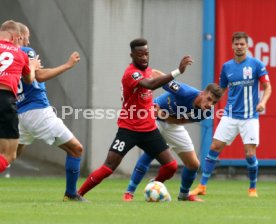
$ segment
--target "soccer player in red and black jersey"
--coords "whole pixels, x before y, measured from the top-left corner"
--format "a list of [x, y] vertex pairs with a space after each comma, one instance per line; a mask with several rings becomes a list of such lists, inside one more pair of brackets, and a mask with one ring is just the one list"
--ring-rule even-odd
[[173, 176], [177, 169], [177, 162], [173, 157], [165, 141], [158, 130], [155, 121], [152, 91], [171, 81], [177, 76], [181, 74], [185, 71], [186, 66], [190, 65], [193, 61], [190, 56], [185, 56], [180, 63], [179, 68], [164, 76], [152, 77], [152, 69], [148, 67], [149, 57], [149, 52], [147, 40], [140, 38], [134, 40], [130, 43], [132, 63], [126, 69], [122, 79], [122, 110], [118, 122], [119, 129], [113, 142], [110, 148], [106, 159], [103, 165], [95, 171], [93, 171], [79, 189], [78, 193], [82, 196], [98, 184], [105, 178], [112, 174], [128, 151], [136, 146], [142, 149], [150, 155], [158, 160], [161, 165], [157, 178], [154, 180], [163, 182]]
[[4, 171], [8, 166], [16, 157], [16, 151], [18, 143], [19, 134], [18, 127], [18, 120], [16, 108], [16, 99], [19, 80], [21, 75], [24, 81], [29, 84], [33, 81], [35, 75], [35, 71], [40, 65], [39, 60], [35, 59], [29, 64], [29, 60], [26, 54], [19, 49], [18, 45], [20, 37], [20, 30], [16, 22], [11, 20], [8, 20], [1, 25], [0, 30], [0, 173]]

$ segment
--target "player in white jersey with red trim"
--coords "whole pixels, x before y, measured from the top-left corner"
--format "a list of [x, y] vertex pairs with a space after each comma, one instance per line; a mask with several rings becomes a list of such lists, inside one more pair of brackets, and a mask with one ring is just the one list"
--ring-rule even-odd
[[[225, 90], [228, 86], [228, 99], [224, 114], [215, 132], [209, 153], [205, 159], [205, 163], [200, 184], [190, 193], [194, 195], [206, 195], [206, 186], [209, 178], [215, 167], [216, 161], [220, 153], [226, 145], [230, 145], [237, 135], [240, 134], [244, 145], [244, 148], [250, 182], [248, 193], [250, 197], [258, 197], [256, 186], [258, 171], [258, 161], [256, 157], [256, 149], [259, 144], [259, 124], [258, 113], [264, 111], [268, 100], [271, 94], [271, 87], [268, 75], [265, 66], [261, 61], [246, 54], [248, 47], [248, 35], [244, 32], [235, 32], [232, 37], [232, 48], [234, 52], [234, 58], [231, 60], [223, 64], [222, 70], [220, 76], [220, 86]], [[264, 90], [263, 96], [259, 101], [259, 84], [261, 84]]]

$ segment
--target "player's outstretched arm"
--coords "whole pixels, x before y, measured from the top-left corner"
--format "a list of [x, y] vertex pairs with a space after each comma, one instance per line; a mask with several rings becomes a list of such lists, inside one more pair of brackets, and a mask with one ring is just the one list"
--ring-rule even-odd
[[80, 60], [80, 56], [78, 52], [73, 52], [66, 63], [56, 67], [52, 68], [46, 68], [40, 69], [37, 71], [36, 72], [36, 80], [39, 82], [44, 82], [56, 77], [57, 76], [70, 69], [74, 67]]
[[193, 62], [193, 58], [192, 60], [191, 56], [184, 56], [180, 62], [178, 69], [177, 69], [166, 75], [162, 75], [155, 77], [157, 78], [149, 79], [150, 78], [142, 79], [139, 83], [139, 85], [145, 88], [149, 89], [154, 90], [160, 87], [169, 82], [184, 72], [187, 66], [192, 64]]

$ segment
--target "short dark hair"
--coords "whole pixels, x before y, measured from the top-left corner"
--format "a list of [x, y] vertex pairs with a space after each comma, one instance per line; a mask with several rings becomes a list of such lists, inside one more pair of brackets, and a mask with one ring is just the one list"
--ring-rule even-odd
[[216, 83], [212, 83], [210, 84], [206, 87], [204, 91], [209, 92], [210, 92], [214, 95], [217, 100], [218, 100], [222, 97], [223, 93], [223, 91], [221, 87], [217, 84]]
[[135, 48], [136, 47], [148, 45], [146, 44], [148, 43], [146, 39], [142, 38], [139, 38], [135, 39], [130, 42], [130, 47], [132, 52], [134, 50]]
[[245, 42], [248, 43], [248, 37], [247, 33], [243, 32], [234, 32], [232, 36], [232, 42], [233, 44], [234, 40], [243, 38], [247, 41]]

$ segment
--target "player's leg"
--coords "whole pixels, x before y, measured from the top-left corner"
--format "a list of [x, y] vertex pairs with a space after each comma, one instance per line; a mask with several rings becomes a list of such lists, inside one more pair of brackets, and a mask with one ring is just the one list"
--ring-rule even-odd
[[226, 145], [227, 143], [229, 146], [234, 139], [237, 135], [239, 131], [238, 129], [237, 120], [227, 117], [222, 117], [222, 118], [215, 132], [213, 141], [212, 142], [209, 153], [208, 154], [205, 159], [205, 163], [203, 164], [202, 175], [200, 183], [195, 189], [190, 192], [191, 195], [205, 195], [206, 193], [206, 188], [208, 181], [211, 176], [212, 173], [215, 168], [216, 162], [221, 152]]
[[244, 144], [244, 148], [247, 165], [249, 179], [250, 181], [248, 192], [249, 197], [256, 197], [258, 196], [256, 188], [258, 172], [258, 162], [256, 154], [256, 149], [259, 144], [259, 120], [257, 119], [248, 119], [250, 120], [240, 121], [239, 123], [240, 133], [242, 140]]
[[183, 168], [181, 174], [181, 182], [180, 191], [178, 196], [178, 200], [185, 201], [203, 201], [200, 199], [195, 196], [189, 195], [189, 191], [191, 186], [197, 175], [197, 173], [200, 163], [198, 159], [194, 150], [194, 146], [188, 132], [183, 125], [169, 124], [162, 122], [158, 122], [158, 128], [161, 127], [162, 135], [165, 139], [182, 161], [185, 166]]
[[127, 152], [136, 145], [137, 138], [135, 132], [130, 131], [126, 129], [122, 129], [120, 127], [113, 142], [110, 148], [105, 161], [103, 165], [99, 168], [92, 172], [90, 174], [78, 191], [78, 193], [82, 196], [88, 192], [90, 190], [99, 184], [104, 179], [111, 175], [121, 162], [121, 161]]
[[191, 195], [205, 195], [206, 193], [206, 188], [208, 181], [211, 176], [212, 173], [215, 168], [216, 162], [218, 158], [220, 153], [223, 149], [225, 147], [226, 143], [216, 139], [213, 139], [209, 152], [205, 159], [205, 163], [202, 170], [202, 176], [200, 182], [200, 183], [195, 189], [190, 192]]
[[152, 157], [145, 153], [143, 153], [138, 160], [132, 173], [127, 189], [125, 193], [124, 192], [123, 200], [126, 201], [131, 201], [133, 198], [134, 193], [136, 190], [136, 189], [142, 180], [144, 176], [148, 170], [153, 159]]
[[66, 201], [70, 200], [77, 201], [85, 201], [77, 195], [76, 186], [80, 171], [80, 167], [81, 155], [83, 148], [79, 141], [75, 138], [71, 131], [67, 128], [61, 119], [57, 117], [52, 108], [53, 107], [41, 108], [43, 109], [30, 110], [19, 115], [19, 127], [20, 135], [18, 153], [19, 155], [21, 153], [24, 147], [24, 144], [29, 145], [36, 139], [44, 140], [47, 144], [52, 145], [54, 144], [64, 150], [67, 154], [65, 163], [66, 179], [66, 186], [65, 195], [63, 200]]
[[256, 155], [256, 145], [254, 144], [245, 144], [244, 146], [246, 157], [248, 174], [250, 182], [248, 193], [249, 197], [256, 197], [258, 196], [256, 188], [258, 172], [258, 161]]
[[8, 139], [0, 138], [0, 173], [1, 173], [6, 170], [6, 169], [12, 161], [13, 162], [16, 158], [16, 151], [18, 143], [18, 139]]
[[19, 134], [18, 125], [18, 118], [16, 106], [16, 99], [13, 93], [9, 91], [4, 90], [0, 90], [0, 173], [4, 171], [9, 165], [12, 162], [16, 159], [16, 151], [18, 143]]
[[158, 159], [157, 160], [161, 165], [157, 177], [154, 179], [157, 181], [163, 182], [169, 179], [173, 176], [177, 169], [177, 163], [172, 154], [160, 132], [157, 128], [156, 130], [146, 133], [144, 133], [142, 137], [142, 141], [137, 144], [137, 146], [144, 150], [150, 157], [154, 158]]
[[79, 199], [79, 198], [77, 194], [77, 181], [80, 173], [80, 169], [81, 157], [83, 151], [83, 147], [76, 137], [73, 137], [72, 139], [65, 143], [58, 146], [62, 149], [67, 152], [65, 164], [66, 176], [66, 188], [64, 200], [66, 201], [72, 199]]
[[[23, 150], [25, 147], [25, 145], [19, 144], [18, 144], [16, 152], [16, 157], [17, 159], [19, 155], [20, 156], [23, 151]], [[6, 169], [5, 176], [6, 178], [10, 178], [11, 176], [11, 170], [10, 172], [11, 168], [11, 164], [10, 163]]]
[[178, 164], [177, 166], [177, 162], [174, 158], [169, 148], [167, 149], [156, 156], [157, 161], [161, 164], [161, 166], [158, 173], [156, 179], [155, 177], [155, 181], [164, 182], [169, 179], [174, 175], [177, 170]]
[[184, 165], [184, 166], [181, 173], [181, 182], [180, 191], [178, 196], [178, 200], [183, 201], [193, 201], [202, 202], [203, 200], [193, 195], [189, 195], [190, 188], [192, 185], [197, 175], [197, 172], [199, 168], [200, 164], [200, 163], [194, 150], [189, 150], [191, 151], [183, 151], [178, 153], [179, 158], [181, 159]]
[[78, 191], [78, 193], [82, 196], [86, 194], [89, 191], [102, 182], [102, 180], [110, 176], [120, 163], [123, 157], [122, 155], [112, 151], [109, 151], [105, 161], [103, 165], [97, 169], [90, 173], [90, 174], [83, 184], [81, 186]]
[[[20, 136], [20, 143], [31, 144], [35, 138], [36, 139], [44, 140], [47, 144], [51, 145], [55, 145], [62, 149], [67, 153], [65, 162], [66, 182], [66, 188], [64, 197], [62, 201], [78, 201], [82, 202], [86, 200], [77, 194], [76, 186], [77, 182], [80, 172], [80, 168], [81, 156], [83, 149], [83, 147], [76, 137], [73, 134], [66, 126], [60, 118], [58, 118], [52, 108], [53, 107], [48, 107], [43, 109], [31, 110], [23, 113], [19, 116], [20, 122], [20, 133], [22, 133], [22, 136]], [[35, 118], [35, 122], [29, 122]]]
[[[153, 158], [146, 153], [143, 153], [138, 160], [135, 166], [130, 179], [129, 184], [125, 193], [124, 192], [123, 200], [126, 201], [131, 201], [133, 198], [134, 193], [138, 185], [139, 185], [150, 166], [150, 165], [154, 158]], [[165, 122], [157, 121], [156, 122], [156, 123], [161, 134], [165, 127]]]

